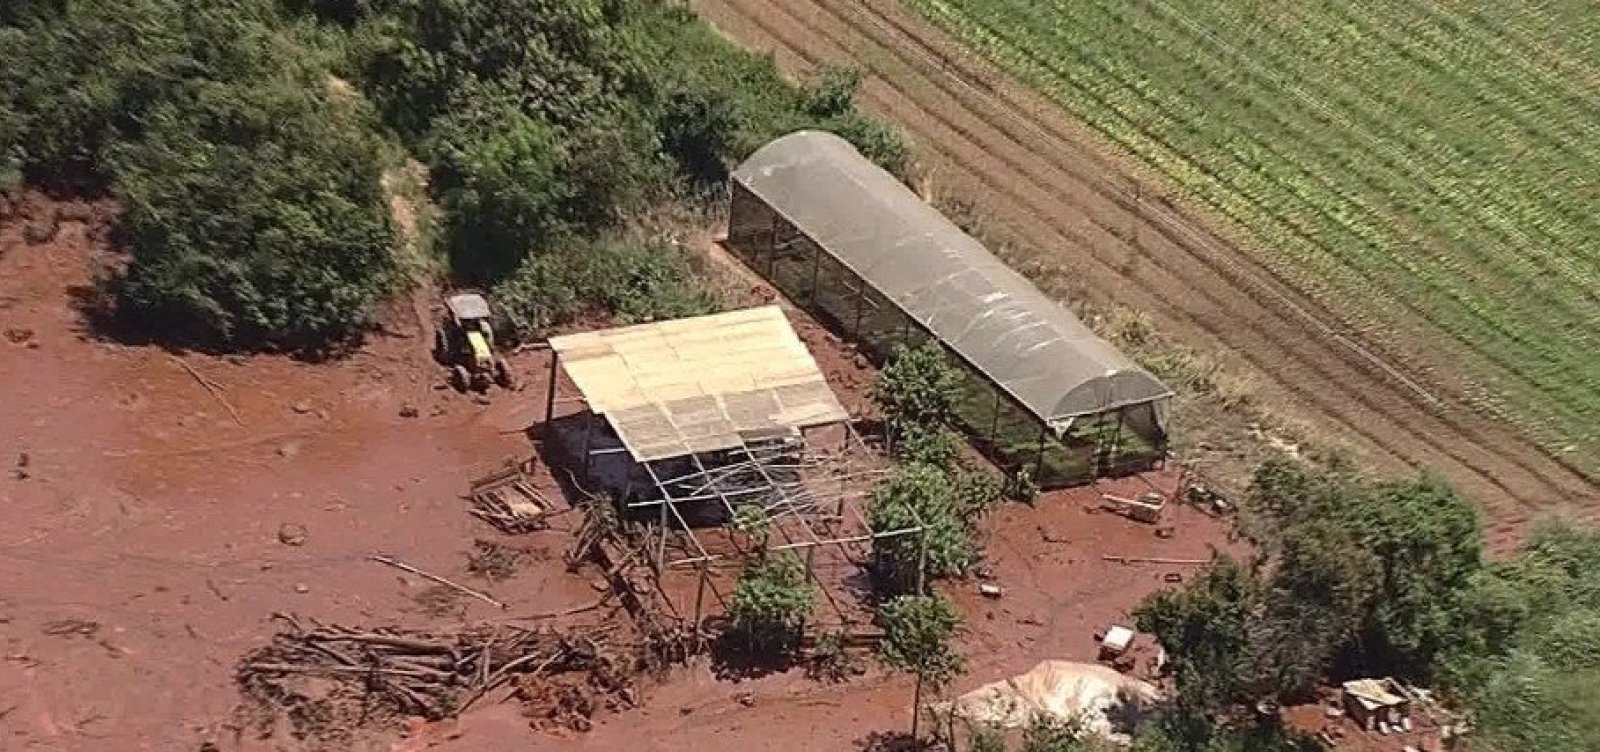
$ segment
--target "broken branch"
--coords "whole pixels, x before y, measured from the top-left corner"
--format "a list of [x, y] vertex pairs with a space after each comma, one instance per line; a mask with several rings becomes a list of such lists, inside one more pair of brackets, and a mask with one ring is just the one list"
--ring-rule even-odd
[[217, 401], [225, 408], [235, 423], [241, 427], [245, 425], [234, 406], [222, 395], [220, 386], [200, 373], [185, 361], [168, 353], [168, 358], [178, 364], [190, 375]]
[[440, 576], [429, 573], [404, 562], [382, 555], [373, 555], [368, 557], [373, 561], [393, 567], [425, 578], [458, 591], [462, 593], [504, 609], [508, 608], [507, 604], [503, 603], [480, 591], [465, 586]]

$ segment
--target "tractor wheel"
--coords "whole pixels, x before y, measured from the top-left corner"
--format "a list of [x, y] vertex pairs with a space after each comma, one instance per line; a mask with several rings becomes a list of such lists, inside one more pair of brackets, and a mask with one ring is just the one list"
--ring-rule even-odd
[[450, 360], [450, 356], [447, 336], [443, 328], [435, 327], [434, 345], [432, 354], [434, 358], [439, 364], [444, 365], [448, 364]]
[[463, 393], [469, 390], [471, 386], [471, 377], [466, 367], [458, 364], [451, 367], [451, 384], [454, 388]]
[[514, 384], [512, 375], [507, 362], [503, 357], [497, 357], [494, 361], [493, 372], [495, 382], [505, 389], [514, 389]]

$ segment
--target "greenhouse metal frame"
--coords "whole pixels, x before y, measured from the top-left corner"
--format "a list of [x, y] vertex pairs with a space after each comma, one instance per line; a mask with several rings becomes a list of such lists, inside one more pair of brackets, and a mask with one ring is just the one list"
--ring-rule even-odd
[[1056, 488], [1149, 469], [1164, 460], [1167, 445], [1166, 416], [1172, 392], [900, 182], [832, 133], [799, 130], [755, 151], [732, 175], [727, 246], [790, 299], [852, 342], [875, 363], [884, 364], [896, 346], [937, 341], [964, 377], [957, 415], [960, 427], [997, 466], [1009, 472], [1028, 471], [1041, 488]]

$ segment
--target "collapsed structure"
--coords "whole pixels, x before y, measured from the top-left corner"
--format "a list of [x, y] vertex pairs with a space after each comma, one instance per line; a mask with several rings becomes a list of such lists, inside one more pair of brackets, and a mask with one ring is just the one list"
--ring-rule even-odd
[[[745, 310], [554, 337], [546, 428], [581, 466], [584, 477], [614, 499], [639, 539], [659, 582], [674, 567], [698, 572], [692, 619], [699, 624], [705, 595], [724, 599], [711, 570], [722, 561], [743, 559], [757, 546], [767, 551], [795, 551], [845, 627], [859, 620], [830, 592], [838, 589], [818, 576], [819, 556], [858, 572], [871, 539], [921, 533], [920, 525], [898, 530], [871, 530], [861, 503], [885, 470], [862, 441], [813, 358], [776, 305]], [[564, 369], [586, 409], [556, 418], [559, 376]], [[687, 618], [687, 604], [672, 603], [668, 588], [661, 589], [671, 608]]]
[[1167, 404], [1173, 393], [892, 176], [869, 161], [845, 140], [826, 132], [798, 131], [771, 142], [750, 156], [733, 174], [727, 246], [798, 304], [854, 342], [874, 361], [883, 363], [896, 345], [938, 341], [967, 378], [958, 406], [959, 420], [980, 449], [1004, 470], [1030, 472], [1042, 488], [1065, 486], [1100, 476], [1146, 470], [1165, 456]]

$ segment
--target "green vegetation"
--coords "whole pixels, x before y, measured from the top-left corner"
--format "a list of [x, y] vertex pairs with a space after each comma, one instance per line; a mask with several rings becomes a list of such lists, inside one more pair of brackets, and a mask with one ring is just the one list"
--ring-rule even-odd
[[879, 608], [878, 619], [884, 630], [880, 654], [885, 663], [892, 667], [915, 675], [912, 735], [916, 737], [924, 684], [938, 693], [964, 669], [965, 661], [952, 647], [952, 640], [961, 623], [952, 605], [940, 595], [902, 595], [888, 601]]
[[1248, 565], [1220, 557], [1183, 589], [1152, 594], [1136, 611], [1139, 629], [1155, 634], [1169, 651], [1177, 681], [1177, 697], [1149, 730], [1154, 750], [1212, 749], [1209, 745], [1244, 734], [1272, 734], [1291, 749], [1303, 742], [1274, 728], [1237, 727], [1238, 710], [1262, 701], [1302, 701], [1323, 680], [1389, 674], [1438, 687], [1476, 717], [1477, 730], [1465, 748], [1480, 751], [1593, 749], [1599, 744], [1600, 684], [1600, 535], [1557, 524], [1537, 532], [1519, 554], [1504, 562], [1486, 562], [1474, 511], [1435, 480], [1369, 482], [1342, 468], [1312, 470], [1298, 464], [1273, 461], [1257, 472], [1246, 507], [1262, 558]]
[[934, 342], [928, 341], [914, 347], [896, 343], [888, 362], [871, 391], [872, 398], [882, 412], [891, 431], [901, 433], [944, 424], [954, 415], [955, 403], [961, 384], [961, 375], [948, 361], [941, 346]]
[[961, 378], [937, 344], [925, 343], [916, 347], [896, 346], [892, 358], [872, 387], [872, 397], [884, 414], [900, 465], [872, 494], [868, 520], [871, 531], [882, 533], [920, 528], [922, 532], [873, 539], [873, 569], [880, 587], [891, 593], [918, 593], [926, 586], [926, 577], [950, 577], [965, 573], [979, 552], [973, 539], [975, 521], [1009, 491], [1021, 493], [1023, 488], [1005, 483], [988, 471], [965, 469], [959, 457], [961, 444], [946, 426], [954, 412], [956, 391]]
[[1461, 599], [1472, 636], [1450, 661], [1451, 683], [1475, 715], [1478, 728], [1466, 746], [1472, 752], [1509, 752], [1532, 749], [1567, 752], [1600, 748], [1600, 534], [1554, 524], [1537, 532], [1515, 559], [1491, 566], [1476, 574]]
[[876, 533], [910, 530], [921, 526], [921, 534], [905, 534], [875, 538], [872, 544], [874, 573], [885, 591], [917, 593], [924, 577], [946, 577], [964, 574], [977, 552], [965, 513], [945, 469], [920, 463], [899, 466], [885, 483], [873, 490], [868, 516], [869, 528]]
[[1291, 462], [1268, 462], [1256, 474], [1249, 503], [1264, 534], [1258, 541], [1262, 561], [1271, 567], [1246, 566], [1222, 556], [1185, 590], [1155, 593], [1135, 612], [1141, 629], [1156, 634], [1169, 649], [1186, 709], [1217, 718], [1234, 706], [1265, 700], [1288, 702], [1304, 700], [1325, 675], [1395, 674], [1418, 681], [1433, 681], [1449, 652], [1466, 641], [1470, 623], [1461, 613], [1462, 594], [1480, 567], [1481, 536], [1473, 509], [1434, 480], [1365, 482], [1339, 469], [1316, 473]]
[[1571, 447], [1572, 460], [1600, 469], [1600, 405], [1591, 386], [1600, 378], [1600, 362], [1591, 357], [1600, 309], [1600, 211], [1584, 174], [1600, 163], [1600, 125], [1594, 116], [1600, 45], [1591, 30], [1592, 5], [1574, 0], [1535, 4], [1481, 0], [1447, 3], [1377, 0], [1362, 3], [1187, 0], [1127, 4], [1108, 0], [911, 0], [911, 5], [1162, 175], [1194, 202], [1230, 223], [1264, 264], [1331, 308], [1369, 339], [1422, 355], [1425, 367], [1464, 376], [1466, 397], [1519, 423], [1551, 449]]
[[488, 4], [445, 0], [225, 0], [197, 5], [176, 0], [28, 0], [0, 8], [0, 191], [24, 181], [79, 192], [110, 191], [125, 208], [120, 230], [131, 254], [125, 269], [105, 281], [117, 311], [151, 337], [230, 348], [326, 349], [361, 333], [378, 299], [401, 282], [395, 230], [380, 177], [409, 151], [429, 168], [431, 198], [439, 208], [439, 245], [456, 281], [493, 287], [517, 330], [532, 334], [591, 310], [633, 321], [706, 312], [717, 305], [684, 256], [641, 216], [664, 205], [698, 207], [720, 187], [731, 165], [771, 138], [801, 127], [834, 129], [892, 170], [904, 169], [905, 153], [897, 135], [854, 111], [856, 75], [833, 71], [806, 88], [783, 82], [771, 60], [731, 48], [678, 3], [663, 0], [505, 0]]
[[785, 551], [746, 568], [739, 578], [728, 610], [732, 621], [732, 633], [745, 641], [749, 649], [771, 655], [785, 655], [798, 646], [804, 626], [813, 609], [813, 592], [805, 569], [796, 557]]
[[121, 230], [133, 252], [123, 273], [107, 281], [120, 313], [160, 338], [249, 346], [271, 343], [299, 347], [333, 344], [360, 329], [374, 301], [389, 286], [395, 237], [380, 186], [382, 145], [375, 119], [362, 102], [335, 94], [313, 36], [288, 21], [267, 0], [227, 0], [199, 5], [168, 0], [23, 5], [0, 31], [0, 145], [13, 177], [81, 191], [107, 186], [126, 208]]

